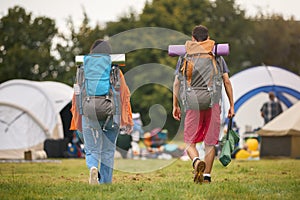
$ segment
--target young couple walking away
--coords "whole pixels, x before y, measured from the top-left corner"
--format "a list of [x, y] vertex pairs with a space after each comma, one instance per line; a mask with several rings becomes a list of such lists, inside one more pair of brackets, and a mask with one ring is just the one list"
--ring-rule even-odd
[[[223, 57], [214, 54], [213, 49], [215, 46], [215, 42], [209, 38], [207, 27], [200, 25], [194, 28], [192, 32], [192, 39], [185, 44], [186, 52], [185, 56], [180, 56], [176, 68], [175, 78], [173, 88], [173, 117], [177, 120], [184, 120], [184, 141], [186, 144], [186, 150], [191, 160], [194, 171], [194, 183], [211, 182], [211, 172], [213, 165], [215, 154], [215, 145], [218, 144], [220, 130], [221, 96], [222, 85], [224, 85], [227, 96], [229, 100], [230, 106], [227, 117], [230, 118], [234, 116], [234, 105], [232, 93], [232, 87], [229, 78], [229, 70]], [[71, 111], [73, 115], [71, 129], [76, 131], [83, 135], [86, 157], [86, 164], [90, 172], [89, 183], [96, 184], [111, 183], [113, 174], [114, 156], [116, 148], [116, 140], [119, 133], [120, 129], [124, 129], [129, 135], [132, 131], [133, 122], [130, 101], [130, 93], [125, 81], [124, 77], [118, 67], [112, 64], [110, 56], [111, 48], [108, 42], [103, 40], [96, 40], [92, 46], [89, 54], [84, 57], [83, 65], [77, 68], [76, 83], [76, 87]], [[200, 160], [196, 144], [203, 141], [205, 145], [205, 160]]]

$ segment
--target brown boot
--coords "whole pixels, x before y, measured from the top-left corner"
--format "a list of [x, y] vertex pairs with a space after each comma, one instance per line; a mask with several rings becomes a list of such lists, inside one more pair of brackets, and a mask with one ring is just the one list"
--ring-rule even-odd
[[194, 182], [198, 184], [199, 183], [203, 183], [204, 180], [203, 175], [206, 165], [204, 161], [202, 161], [199, 159], [195, 161], [194, 168]]

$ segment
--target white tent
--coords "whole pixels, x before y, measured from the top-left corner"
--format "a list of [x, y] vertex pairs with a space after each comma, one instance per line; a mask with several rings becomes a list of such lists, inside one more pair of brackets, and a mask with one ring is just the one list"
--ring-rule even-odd
[[279, 115], [260, 129], [257, 133], [262, 137], [261, 152], [261, 156], [283, 156], [300, 157], [300, 111], [300, 101], [299, 101], [284, 112]]
[[71, 101], [73, 92], [72, 88], [65, 84], [57, 82], [38, 82], [26, 80], [11, 80], [1, 84], [0, 89], [0, 158], [9, 159], [17, 159], [24, 158], [24, 151], [33, 150], [43, 150], [43, 143], [48, 138], [58, 139], [59, 138], [63, 138], [64, 136], [61, 118], [59, 112]]
[[[272, 66], [259, 66], [257, 67], [253, 67], [242, 71], [234, 75], [230, 78], [233, 88], [233, 92], [235, 103], [235, 110], [236, 114], [234, 118], [238, 127], [240, 128], [240, 133], [242, 134], [247, 131], [262, 127], [264, 123], [263, 119], [260, 115], [260, 109], [264, 102], [268, 101], [268, 92], [273, 90], [281, 103], [284, 110], [290, 107], [300, 99], [300, 77], [293, 73], [281, 68]], [[223, 120], [225, 119], [229, 105], [226, 95], [223, 89], [223, 97], [224, 101], [223, 108]]]

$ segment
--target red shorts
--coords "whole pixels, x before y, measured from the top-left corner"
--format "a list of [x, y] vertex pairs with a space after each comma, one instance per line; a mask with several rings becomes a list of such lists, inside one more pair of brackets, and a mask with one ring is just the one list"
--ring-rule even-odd
[[203, 141], [208, 145], [214, 145], [218, 144], [220, 129], [220, 105], [216, 104], [210, 109], [201, 111], [195, 110], [187, 110], [185, 118], [184, 127], [184, 142], [188, 144], [203, 142]]
[[211, 119], [208, 131], [204, 140], [204, 143], [207, 145], [214, 145], [218, 144], [220, 132], [220, 127], [221, 121], [220, 123], [221, 108], [219, 104], [215, 104], [212, 109], [212, 112]]

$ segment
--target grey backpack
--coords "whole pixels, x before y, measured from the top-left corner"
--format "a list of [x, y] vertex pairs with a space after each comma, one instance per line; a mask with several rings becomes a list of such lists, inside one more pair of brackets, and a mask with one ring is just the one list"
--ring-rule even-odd
[[181, 65], [179, 71], [180, 89], [179, 93], [181, 101], [185, 109], [186, 110], [190, 109], [195, 110], [206, 110], [210, 108], [221, 99], [222, 81], [222, 74], [220, 68], [217, 63], [218, 61], [212, 53], [198, 53], [196, 54], [187, 54], [182, 57]]

